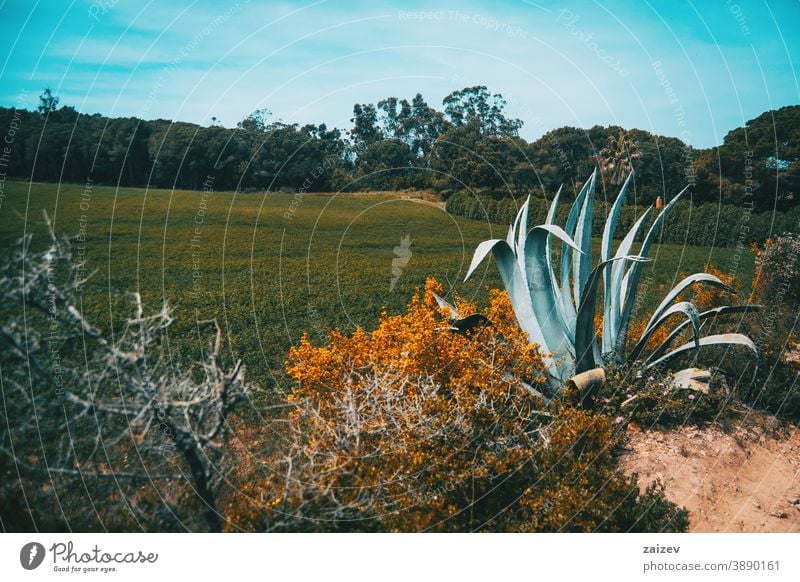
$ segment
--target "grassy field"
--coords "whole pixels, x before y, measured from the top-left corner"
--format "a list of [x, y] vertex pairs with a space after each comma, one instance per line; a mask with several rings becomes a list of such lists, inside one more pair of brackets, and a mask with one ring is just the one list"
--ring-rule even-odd
[[[139, 290], [148, 306], [157, 311], [163, 296], [174, 306], [177, 318], [169, 347], [176, 361], [196, 360], [204, 344], [195, 321], [216, 317], [226, 331], [231, 356], [244, 360], [251, 379], [268, 389], [278, 380], [287, 349], [307, 331], [314, 342], [323, 342], [327, 328], [336, 327], [349, 331], [358, 325], [373, 329], [382, 310], [392, 313], [401, 312], [416, 288], [429, 276], [451, 283], [457, 292], [482, 303], [487, 286], [499, 286], [499, 276], [491, 260], [467, 284], [462, 282], [476, 245], [487, 238], [504, 238], [507, 227], [450, 217], [442, 210], [392, 193], [307, 195], [123, 189], [95, 186], [7, 182], [0, 212], [0, 253], [5, 257], [14, 241], [26, 233], [33, 233], [39, 247], [47, 244], [42, 211], [47, 211], [59, 233], [86, 238], [75, 242], [77, 252], [84, 252], [88, 269], [96, 271], [83, 292], [83, 309], [98, 326], [113, 332], [131, 312], [127, 292]], [[645, 268], [645, 308], [652, 308], [682, 273], [697, 272], [709, 261], [726, 273], [734, 273], [747, 287], [753, 271], [753, 256], [748, 252], [737, 258], [735, 249], [661, 245], [651, 250], [652, 263]], [[405, 255], [408, 260], [395, 262], [400, 271], [392, 288], [393, 260]], [[408, 235], [410, 255], [395, 250]]]

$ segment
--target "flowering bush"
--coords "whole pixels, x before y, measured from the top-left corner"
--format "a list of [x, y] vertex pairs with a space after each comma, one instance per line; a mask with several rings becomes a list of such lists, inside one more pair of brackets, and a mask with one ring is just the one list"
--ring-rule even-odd
[[[384, 316], [371, 334], [359, 329], [350, 336], [331, 331], [327, 346], [315, 347], [305, 338], [291, 351], [287, 369], [294, 382], [289, 398], [288, 435], [285, 445], [255, 474], [243, 475], [241, 493], [229, 500], [229, 528], [262, 531], [569, 531], [685, 530], [685, 514], [665, 501], [657, 487], [640, 494], [637, 482], [616, 473], [612, 452], [621, 432], [607, 417], [558, 403], [546, 408], [535, 387], [543, 381], [544, 365], [535, 345], [530, 345], [517, 324], [506, 293], [494, 291], [484, 314], [492, 323], [466, 336], [451, 332], [447, 311], [438, 307], [434, 294], [443, 292], [439, 284], [429, 279], [423, 293], [414, 296], [405, 315]], [[474, 305], [457, 298], [457, 309], [463, 314], [473, 313]]]
[[[715, 308], [731, 304], [733, 303], [731, 294], [717, 287], [708, 285], [699, 285], [694, 287], [694, 295], [693, 302], [698, 311], [703, 312]], [[703, 271], [717, 277], [725, 284], [732, 288], [740, 295], [743, 290], [743, 286], [741, 281], [736, 279], [734, 275], [726, 274], [712, 264], [706, 262]]]

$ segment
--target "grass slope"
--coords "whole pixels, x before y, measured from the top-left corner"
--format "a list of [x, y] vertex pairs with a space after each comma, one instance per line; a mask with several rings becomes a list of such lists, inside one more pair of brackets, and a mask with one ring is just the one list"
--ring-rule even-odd
[[[4, 258], [13, 242], [25, 233], [34, 233], [39, 248], [47, 244], [42, 211], [47, 211], [59, 233], [76, 236], [84, 228], [87, 269], [96, 271], [83, 291], [84, 311], [102, 328], [113, 332], [131, 312], [126, 292], [139, 290], [148, 306], [157, 311], [163, 296], [174, 306], [177, 319], [169, 348], [176, 361], [196, 360], [206, 341], [195, 321], [217, 317], [227, 334], [231, 356], [244, 361], [252, 378], [268, 389], [280, 372], [287, 349], [307, 331], [314, 342], [323, 342], [326, 329], [334, 326], [350, 332], [358, 325], [373, 329], [382, 310], [392, 314], [402, 311], [417, 286], [429, 275], [452, 283], [460, 294], [482, 301], [487, 286], [500, 286], [497, 270], [490, 260], [469, 283], [461, 283], [476, 245], [487, 238], [504, 238], [507, 227], [451, 217], [434, 206], [420, 204], [393, 193], [321, 195], [255, 194], [134, 189], [76, 185], [7, 182], [0, 212], [0, 253]], [[646, 266], [642, 285], [646, 285], [643, 309], [652, 309], [681, 274], [699, 271], [707, 261], [749, 283], [754, 261], [749, 251], [738, 256], [735, 249], [660, 245], [651, 250], [652, 263]], [[395, 248], [409, 235], [411, 257]], [[397, 278], [392, 289], [393, 260]]]

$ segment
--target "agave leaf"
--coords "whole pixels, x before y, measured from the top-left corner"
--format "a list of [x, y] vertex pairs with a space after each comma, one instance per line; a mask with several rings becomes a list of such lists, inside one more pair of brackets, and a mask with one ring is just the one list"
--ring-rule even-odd
[[[703, 337], [699, 341], [699, 346], [730, 345], [740, 345], [748, 348], [757, 356], [758, 350], [755, 344], [746, 335], [735, 333], [728, 333]], [[654, 361], [646, 367], [650, 368], [665, 362], [679, 355], [688, 351], [698, 349], [698, 345], [694, 342], [689, 342], [667, 353]]]
[[699, 351], [700, 345], [700, 323], [699, 314], [696, 308], [692, 303], [683, 301], [675, 304], [671, 306], [659, 313], [658, 319], [650, 322], [632, 351], [629, 358], [632, 362], [639, 359], [648, 341], [657, 328], [664, 324], [671, 316], [680, 313], [684, 313], [687, 317], [687, 323], [693, 324], [695, 347]]
[[[722, 315], [737, 313], [745, 313], [759, 310], [764, 307], [760, 305], [749, 305], [728, 306], [716, 307], [699, 314], [698, 319], [701, 323], [707, 320], [715, 318]], [[648, 358], [649, 361], [656, 359], [665, 353], [667, 349], [671, 344], [691, 322], [687, 320], [675, 327], [668, 337], [653, 352]]]
[[554, 197], [547, 214], [545, 224], [555, 224], [555, 220], [557, 216], [557, 209], [561, 194], [563, 189], [563, 185], [559, 187], [559, 188]]
[[716, 276], [706, 273], [696, 273], [685, 278], [680, 282], [668, 293], [654, 312], [645, 329], [646, 332], [674, 300], [679, 295], [690, 286], [700, 283], [704, 283], [710, 285], [715, 286], [734, 294], [736, 293], [734, 289], [724, 283]]
[[515, 222], [510, 225], [509, 224], [509, 229], [506, 238], [506, 242], [509, 246], [513, 248], [515, 239], [515, 228], [516, 220]]
[[513, 222], [510, 226], [507, 234], [506, 241], [510, 248], [516, 252], [516, 248], [515, 241], [518, 230], [523, 212], [523, 208], [520, 208], [517, 213]]
[[[609, 300], [609, 308], [604, 312], [603, 353], [611, 352], [615, 349], [617, 333], [619, 332], [622, 300], [622, 277], [625, 270], [623, 262], [611, 263], [610, 288], [605, 288], [605, 293]], [[623, 239], [618, 248], [615, 256], [629, 256], [639, 230], [649, 214], [651, 208], [648, 208], [634, 224]]]
[[515, 229], [516, 241], [509, 243], [516, 258], [524, 284], [526, 276], [524, 249], [525, 240], [527, 235], [529, 206], [530, 206], [530, 196], [528, 196], [525, 202], [517, 213], [517, 217], [515, 221]]
[[[565, 309], [561, 300], [558, 280], [555, 273], [554, 263], [552, 259], [552, 236], [548, 236], [546, 247], [547, 265], [551, 280], [552, 289], [555, 296], [556, 307], [565, 332], [571, 344], [574, 344], [574, 317], [569, 317], [575, 314], [568, 314]], [[562, 191], [563, 187], [559, 187], [549, 208], [545, 221], [545, 225], [555, 225], [558, 204]]]
[[[571, 237], [575, 237], [576, 227], [581, 209], [583, 205], [583, 201], [587, 193], [587, 186], [590, 182], [588, 181], [579, 192], [571, 207], [564, 229], [567, 234]], [[570, 302], [575, 306], [576, 304], [572, 302], [570, 288], [571, 290], [570, 276], [572, 260], [571, 248], [563, 248], [561, 256], [561, 287], [567, 294], [570, 298]]]
[[596, 168], [582, 189], [584, 191], [583, 202], [576, 226], [574, 240], [583, 253], [574, 257], [572, 262], [573, 272], [573, 295], [576, 306], [580, 303], [582, 293], [592, 269], [591, 247], [592, 241], [592, 224], [597, 170]]
[[626, 179], [607, 217], [604, 227], [601, 246], [601, 261], [608, 261], [611, 257], [611, 253], [613, 241], [613, 235], [615, 231], [617, 221], [623, 207], [627, 194], [627, 190], [634, 172], [631, 172]]
[[[464, 280], [467, 281], [474, 271], [490, 252], [509, 252], [513, 253], [508, 243], [499, 239], [492, 239], [481, 242], [478, 246], [475, 251], [469, 268]], [[504, 244], [503, 250], [495, 251], [495, 247], [499, 247], [501, 242]], [[503, 274], [501, 270], [501, 277]]]
[[712, 374], [710, 370], [691, 367], [673, 373], [671, 383], [673, 387], [699, 391], [707, 394], [709, 391], [709, 383]]
[[630, 278], [632, 267], [625, 270], [625, 274], [622, 279], [619, 296], [616, 306], [624, 305], [626, 301], [628, 288], [629, 288]]
[[436, 301], [440, 308], [444, 308], [448, 309], [451, 319], [457, 319], [460, 317], [458, 311], [455, 306], [451, 304], [437, 294], [434, 293], [433, 295]]
[[596, 344], [594, 324], [597, 288], [606, 267], [610, 262], [628, 260], [633, 261], [642, 260], [637, 256], [619, 256], [599, 263], [591, 272], [583, 291], [578, 311], [575, 338], [576, 373], [579, 374], [603, 365], [603, 361], [598, 361], [597, 352], [594, 348]]
[[561, 240], [563, 244], [580, 252], [575, 242], [558, 226], [550, 224], [537, 226], [528, 234], [525, 245], [524, 262], [526, 269], [526, 278], [532, 307], [543, 336], [547, 351], [552, 352], [557, 359], [571, 355], [571, 343], [565, 331], [557, 305], [558, 297], [554, 289], [549, 265], [550, 259], [546, 252], [549, 238], [554, 235]]
[[[629, 285], [627, 290], [625, 303], [621, 310], [617, 332], [615, 351], [619, 358], [624, 351], [627, 335], [627, 331], [631, 314], [635, 301], [641, 274], [642, 263], [635, 263], [631, 268], [631, 273], [629, 279]], [[656, 237], [667, 215], [674, 206], [688, 189], [688, 185], [670, 201], [656, 218], [647, 233], [642, 244], [639, 254], [646, 257]]]
[[526, 239], [528, 232], [528, 218], [530, 203], [530, 195], [529, 195], [519, 212], [520, 218], [517, 233], [517, 247], [514, 249], [520, 263], [520, 267], [524, 269], [524, 250]]
[[[570, 278], [572, 259], [572, 248], [562, 245], [561, 254], [561, 273], [560, 290], [562, 310], [565, 321], [573, 330], [577, 314], [577, 302], [573, 300], [572, 287]], [[570, 237], [574, 237], [580, 211], [583, 204], [583, 200], [587, 193], [587, 186], [589, 181], [582, 187], [571, 207], [564, 230]]]
[[512, 249], [505, 240], [493, 239], [481, 242], [476, 249], [468, 272], [465, 281], [470, 277], [477, 267], [489, 253], [493, 253], [504, 285], [521, 328], [526, 332], [530, 343], [539, 345], [543, 352], [549, 352], [548, 347], [539, 325], [534, 314], [530, 296], [524, 273], [520, 269], [516, 257]]
[[[616, 229], [616, 224], [625, 202], [627, 194], [627, 190], [633, 175], [632, 171], [626, 179], [613, 205], [609, 211], [604, 227], [601, 244], [601, 261], [607, 261], [611, 258], [611, 254], [613, 241], [613, 236]], [[606, 348], [606, 338], [613, 337], [610, 327], [612, 322], [607, 316], [610, 310], [611, 298], [609, 291], [611, 287], [611, 268], [606, 268], [603, 273], [604, 307], [603, 311], [604, 315], [602, 336], [603, 340], [603, 351], [609, 351], [614, 347], [611, 342]]]

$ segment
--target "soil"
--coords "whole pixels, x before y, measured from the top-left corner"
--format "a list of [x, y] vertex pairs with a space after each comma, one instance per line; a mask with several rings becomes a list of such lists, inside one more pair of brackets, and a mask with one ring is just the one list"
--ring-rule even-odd
[[620, 458], [622, 470], [628, 474], [637, 473], [642, 488], [657, 478], [665, 484], [667, 498], [689, 510], [691, 532], [800, 532], [800, 428], [782, 426], [770, 416], [749, 412], [723, 430], [722, 426], [712, 425], [703, 427], [689, 426], [668, 430], [639, 430], [635, 425], [629, 426], [629, 440]]

